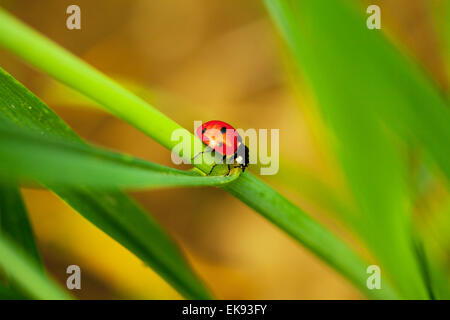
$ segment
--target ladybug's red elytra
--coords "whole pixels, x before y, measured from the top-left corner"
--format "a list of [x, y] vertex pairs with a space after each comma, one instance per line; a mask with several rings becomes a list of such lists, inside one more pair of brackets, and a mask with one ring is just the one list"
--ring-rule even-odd
[[[223, 155], [223, 161], [228, 157], [233, 157], [233, 159], [238, 165], [233, 167], [240, 167], [244, 173], [249, 164], [249, 149], [242, 141], [242, 139], [236, 130], [230, 124], [217, 120], [213, 120], [205, 123], [198, 127], [196, 131], [196, 134], [208, 148], [208, 149], [196, 155], [194, 158], [198, 155], [204, 152], [216, 152]], [[229, 175], [231, 168], [229, 163], [228, 166], [228, 175]], [[210, 174], [217, 164], [214, 164], [209, 173]]]

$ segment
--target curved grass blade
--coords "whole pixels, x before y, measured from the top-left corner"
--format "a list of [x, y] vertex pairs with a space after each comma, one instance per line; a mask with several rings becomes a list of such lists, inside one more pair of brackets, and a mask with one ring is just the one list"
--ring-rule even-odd
[[366, 18], [364, 8], [360, 7], [360, 12], [347, 1], [332, 0], [323, 9], [317, 1], [291, 0], [265, 0], [266, 5], [297, 61], [301, 61], [301, 68], [310, 81], [327, 89], [339, 92], [344, 96], [351, 95], [360, 108], [379, 118], [406, 140], [412, 139], [431, 156], [450, 181], [450, 149], [442, 147], [450, 145], [450, 111], [442, 93], [418, 66], [389, 42], [381, 31], [366, 28]]
[[49, 186], [53, 191], [67, 203], [92, 223], [116, 240], [138, 257], [147, 265], [153, 269], [184, 296], [193, 299], [210, 299], [211, 295], [195, 275], [184, 257], [174, 242], [158, 225], [150, 216], [125, 194], [117, 190], [105, 192], [86, 188], [68, 188], [57, 186]]
[[280, 170], [274, 178], [288, 186], [297, 192], [301, 194], [327, 212], [333, 213], [333, 215], [337, 217], [346, 225], [351, 227], [355, 224], [358, 216], [358, 214], [349, 202], [345, 200], [343, 194], [334, 189], [323, 181], [309, 172], [304, 168], [285, 161], [280, 162]]
[[39, 136], [27, 130], [15, 128], [0, 122], [0, 157], [1, 161], [0, 176], [12, 176], [31, 179], [54, 185], [69, 186], [84, 186], [105, 189], [112, 188], [141, 189], [145, 188], [215, 186], [227, 183], [237, 178], [238, 174], [227, 176], [202, 176], [195, 172], [177, 170], [147, 161], [89, 146], [83, 143], [71, 142], [66, 142], [48, 137]]
[[447, 99], [450, 103], [450, 83], [449, 85], [450, 77], [450, 1], [440, 1], [431, 6], [431, 12], [433, 16], [433, 21], [435, 24], [435, 29], [439, 39], [442, 50], [443, 57], [445, 61], [446, 65], [447, 84], [446, 89]]
[[[18, 184], [15, 180], [9, 177], [4, 181], [0, 181], [0, 233], [10, 238], [15, 244], [18, 247], [26, 253], [36, 266], [42, 270], [44, 269], [35, 240], [26, 209], [20, 191]], [[23, 298], [16, 283], [0, 268], [1, 277], [0, 278], [0, 286], [2, 286], [2, 281], [5, 286], [0, 288], [0, 297], [4, 294], [6, 299], [16, 299]]]
[[394, 290], [387, 283], [383, 285], [382, 290], [369, 290], [366, 284], [367, 276], [366, 269], [369, 264], [363, 260], [353, 251], [336, 237], [294, 205], [286, 199], [250, 173], [245, 172], [235, 181], [222, 187], [229, 192], [260, 213], [270, 221], [279, 227], [308, 248], [315, 254], [345, 276], [357, 287], [368, 296], [377, 299], [396, 299], [398, 297]]
[[380, 33], [365, 29], [364, 18], [350, 9], [345, 2], [331, 0], [325, 7], [314, 1], [291, 1], [277, 0], [265, 2], [295, 57], [313, 87], [323, 114], [333, 129], [338, 142], [336, 149], [362, 214], [358, 231], [375, 253], [404, 297], [421, 299], [429, 297], [414, 249], [411, 232], [411, 213], [408, 203], [409, 192], [406, 179], [407, 174], [405, 160], [380, 120], [406, 139], [415, 138], [430, 154], [450, 178], [449, 153], [437, 148], [439, 144], [448, 145], [450, 141], [449, 127], [443, 119], [450, 119], [445, 103], [431, 83], [400, 55]]
[[18, 293], [12, 289], [4, 285], [0, 282], [0, 300], [23, 300], [27, 298]]
[[[142, 100], [130, 93], [96, 70], [38, 33], [27, 27], [0, 9], [0, 44], [43, 71], [94, 100], [114, 114], [142, 131], [171, 151], [178, 144], [171, 139], [172, 131], [183, 128], [179, 125]], [[324, 238], [336, 243], [336, 247], [350, 256], [351, 249], [299, 209], [288, 202], [277, 193], [256, 178], [249, 178], [237, 184], [241, 179], [232, 182], [226, 190], [231, 192], [241, 200], [251, 206], [290, 233], [299, 242], [307, 241], [307, 246], [324, 260], [332, 263], [345, 275], [351, 275], [350, 279], [367, 294], [388, 298], [397, 297], [396, 293], [387, 286], [385, 290], [378, 293], [368, 290], [360, 282], [365, 271], [363, 259], [354, 268], [339, 261], [339, 253], [328, 249], [321, 244]], [[209, 172], [210, 166], [204, 164], [194, 165], [204, 172]], [[254, 193], [243, 192], [246, 188]], [[312, 230], [317, 230], [310, 235], [306, 235]], [[37, 50], [27, 50], [31, 46]], [[266, 197], [265, 193], [270, 193], [270, 197]], [[308, 230], [302, 229], [308, 225]], [[245, 176], [251, 177], [250, 173]]]
[[[28, 216], [28, 214], [20, 192], [19, 186], [12, 180], [7, 180], [5, 181], [0, 181], [0, 232], [8, 236], [19, 248], [20, 246], [34, 262], [34, 263], [43, 269], [42, 263]], [[2, 158], [0, 155], [0, 165], [3, 165]]]
[[[179, 125], [156, 109], [150, 106], [143, 100], [128, 91], [92, 67], [37, 32], [29, 28], [0, 8], [0, 44], [13, 52], [27, 61], [31, 61], [38, 68], [47, 72], [57, 79], [75, 88], [80, 92], [108, 109], [114, 115], [131, 123], [137, 128], [148, 134], [156, 141], [170, 150], [171, 150], [179, 143], [168, 139], [176, 129], [180, 129]], [[35, 44], [39, 48], [45, 48], [45, 54], [37, 50], [28, 50]], [[211, 165], [203, 167], [211, 169]]]
[[[209, 299], [211, 295], [194, 273], [180, 251], [170, 238], [145, 211], [139, 207], [121, 191], [113, 189], [109, 192], [100, 192], [88, 187], [63, 187], [49, 183], [45, 185], [60, 196], [71, 206], [102, 230], [123, 245], [156, 271], [177, 290], [186, 297], [194, 299]], [[83, 144], [82, 140], [52, 111], [41, 101], [9, 75], [0, 69], [0, 121], [7, 122], [12, 122], [19, 128], [34, 132], [36, 136], [77, 144]]]
[[2, 234], [0, 234], [0, 266], [7, 274], [20, 288], [22, 292], [26, 293], [27, 297], [38, 299], [54, 299], [58, 300], [65, 299], [70, 299], [70, 296], [64, 291], [52, 280], [46, 276], [41, 267], [39, 267], [33, 259], [24, 254], [21, 248], [17, 246]]

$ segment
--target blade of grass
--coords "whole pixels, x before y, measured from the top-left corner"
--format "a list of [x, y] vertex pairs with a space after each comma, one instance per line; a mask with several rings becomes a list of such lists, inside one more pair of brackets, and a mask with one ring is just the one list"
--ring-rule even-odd
[[[15, 180], [9, 177], [4, 181], [0, 181], [0, 233], [4, 234], [14, 241], [15, 245], [22, 249], [39, 268], [44, 269], [35, 240], [28, 216], [27, 211], [20, 192], [19, 186]], [[21, 296], [20, 290], [14, 282], [7, 274], [3, 273], [0, 280], [0, 286], [2, 282], [9, 288], [4, 288], [3, 293], [8, 295], [10, 300]], [[4, 162], [0, 161], [1, 165]]]
[[349, 279], [363, 292], [370, 297], [378, 299], [396, 299], [398, 297], [387, 282], [381, 290], [369, 290], [366, 285], [367, 276], [366, 271], [368, 264], [346, 245], [290, 202], [267, 185], [246, 171], [235, 181], [227, 185], [222, 187], [233, 195], [239, 198], [248, 205], [285, 231], [295, 239], [304, 245], [326, 262]]
[[439, 1], [434, 3], [430, 6], [433, 17], [434, 26], [441, 46], [444, 59], [446, 64], [447, 84], [446, 92], [447, 96], [447, 101], [450, 101], [450, 1]]
[[417, 227], [418, 231], [416, 237], [420, 239], [422, 243], [423, 252], [422, 254], [426, 260], [422, 262], [426, 267], [434, 269], [429, 272], [429, 278], [431, 278], [431, 285], [436, 295], [437, 299], [450, 299], [450, 277], [448, 273], [449, 265], [448, 255], [450, 251], [450, 198], [445, 200], [441, 204], [436, 207], [432, 206], [427, 206], [427, 215], [421, 217], [417, 222]]
[[[266, 1], [266, 5], [283, 32], [286, 40], [295, 57], [304, 61], [301, 65], [311, 82], [315, 72], [314, 80], [326, 83], [333, 82], [337, 86], [346, 88], [345, 94], [352, 93], [365, 108], [381, 119], [406, 140], [413, 139], [425, 150], [441, 169], [448, 179], [450, 179], [450, 149], [441, 147], [450, 144], [450, 111], [443, 95], [436, 86], [415, 63], [391, 44], [381, 31], [371, 30], [365, 27], [364, 7], [359, 12], [346, 1], [332, 0], [324, 9], [321, 16], [310, 11], [303, 0], [287, 1]], [[280, 20], [289, 10], [290, 20]], [[322, 46], [322, 51], [313, 51], [311, 46]], [[319, 75], [325, 68], [325, 64], [329, 68], [327, 73]], [[336, 82], [336, 78], [346, 80], [342, 83]], [[324, 64], [320, 65], [320, 59], [324, 59]], [[349, 86], [352, 79], [358, 79]], [[325, 14], [330, 20], [326, 21]]]
[[358, 214], [349, 202], [345, 200], [343, 195], [316, 176], [307, 171], [306, 169], [287, 161], [282, 161], [280, 164], [280, 170], [274, 178], [295, 190], [313, 202], [321, 208], [335, 215], [347, 225], [350, 226], [355, 225]]
[[430, 82], [424, 77], [378, 33], [365, 28], [364, 17], [353, 12], [345, 2], [331, 1], [322, 7], [318, 2], [277, 0], [265, 2], [295, 57], [313, 87], [324, 116], [334, 130], [337, 141], [337, 151], [364, 218], [359, 231], [382, 262], [406, 298], [424, 298], [428, 296], [411, 240], [411, 221], [404, 159], [391, 137], [380, 124], [380, 118], [405, 138], [412, 136], [418, 140], [448, 175], [448, 154], [439, 152], [437, 144], [447, 145], [450, 137], [448, 127], [442, 119], [450, 119], [443, 100]]
[[[194, 299], [207, 299], [211, 297], [208, 291], [194, 273], [178, 248], [169, 237], [146, 212], [139, 207], [122, 192], [113, 189], [109, 192], [102, 192], [86, 187], [63, 187], [59, 185], [47, 184], [47, 186], [85, 217], [106, 233], [123, 245], [156, 271], [177, 290], [186, 297]], [[17, 127], [32, 131], [37, 136], [47, 137], [70, 143], [83, 143], [81, 139], [54, 113], [47, 106], [13, 78], [0, 69], [0, 119], [14, 123]]]
[[42, 268], [37, 265], [34, 259], [25, 255], [21, 248], [16, 246], [16, 245], [0, 233], [0, 266], [14, 281], [20, 287], [22, 292], [26, 293], [28, 297], [36, 299], [54, 299], [59, 300], [66, 299], [70, 299], [70, 296], [64, 291], [52, 280], [46, 276], [42, 270]]
[[[179, 143], [168, 138], [176, 129], [180, 129], [179, 125], [156, 109], [150, 106], [144, 101], [131, 93], [78, 58], [70, 54], [50, 40], [24, 25], [0, 8], [0, 41], [3, 46], [25, 60], [30, 62], [40, 69], [45, 71], [62, 82], [71, 86], [106, 108], [113, 114], [122, 119], [131, 123], [137, 128], [148, 134], [153, 139], [170, 150]], [[44, 56], [37, 50], [28, 50], [33, 44], [46, 49]], [[203, 164], [202, 167], [206, 170], [212, 167]], [[18, 36], [21, 41], [16, 41]]]
[[28, 130], [18, 129], [0, 122], [0, 157], [1, 161], [0, 174], [5, 177], [12, 176], [35, 180], [49, 184], [65, 186], [81, 186], [100, 188], [104, 190], [108, 188], [121, 188], [132, 189], [155, 188], [182, 186], [215, 186], [227, 183], [237, 178], [238, 173], [227, 176], [203, 176], [191, 171], [181, 171], [125, 155], [108, 151], [98, 148], [94, 148], [83, 143], [71, 142], [65, 142], [47, 137], [37, 136]]
[[[20, 192], [19, 186], [12, 180], [0, 181], [0, 228], [1, 232], [9, 237], [17, 246], [21, 247], [34, 262], [34, 263], [43, 269], [42, 263], [37, 246], [35, 242], [34, 235], [29, 220], [27, 211]], [[0, 165], [3, 165], [2, 160]], [[3, 160], [1, 156], [0, 157]]]
[[[142, 131], [170, 150], [178, 143], [170, 138], [173, 131], [182, 128], [173, 121], [105, 76], [43, 36], [27, 27], [3, 11], [0, 11], [0, 44], [35, 66], [94, 100], [111, 112]], [[366, 263], [341, 241], [299, 209], [286, 200], [268, 186], [254, 177], [249, 173], [245, 173], [247, 179], [239, 179], [225, 190], [233, 193], [241, 200], [267, 217], [283, 230], [287, 231], [302, 243], [306, 241], [307, 246], [317, 255], [329, 262], [346, 276], [359, 288], [369, 296], [380, 298], [396, 298], [396, 294], [388, 284], [381, 290], [368, 290], [365, 284], [366, 270]], [[194, 165], [204, 172], [209, 172], [211, 165], [202, 164]], [[345, 262], [339, 253], [348, 254], [349, 260], [354, 261], [353, 267]], [[247, 189], [255, 191], [251, 193], [241, 192]], [[323, 239], [327, 239], [328, 246], [323, 245]], [[31, 45], [36, 51], [32, 52], [28, 49]], [[310, 235], [311, 229], [316, 231]], [[333, 249], [339, 248], [338, 253]]]
[[[8, 179], [4, 181], [0, 181], [0, 232], [11, 239], [18, 247], [22, 249], [39, 268], [44, 269], [34, 237], [33, 231], [30, 224], [27, 211], [20, 192], [19, 186], [15, 180], [8, 175]], [[21, 297], [20, 289], [5, 272], [0, 272], [0, 298], [3, 294], [8, 299], [13, 299]], [[6, 286], [3, 289], [2, 283]]]
[[5, 286], [0, 282], [0, 300], [23, 300], [27, 298], [23, 296], [10, 288]]

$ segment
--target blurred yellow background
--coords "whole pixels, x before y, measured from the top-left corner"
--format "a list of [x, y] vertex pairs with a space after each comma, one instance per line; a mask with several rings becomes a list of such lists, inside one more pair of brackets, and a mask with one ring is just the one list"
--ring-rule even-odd
[[[294, 86], [289, 57], [259, 0], [199, 0], [193, 1], [171, 0], [134, 1], [116, 0], [76, 1], [54, 0], [26, 1], [0, 0], [0, 4], [19, 18], [144, 98], [186, 128], [193, 131], [193, 121], [219, 119], [230, 123], [238, 128], [280, 128], [280, 171], [278, 175], [262, 177], [291, 200], [338, 233], [349, 239], [324, 203], [309, 198], [306, 182], [310, 175], [331, 189], [342, 189], [341, 176], [329, 149], [320, 119], [316, 115], [313, 99], [306, 86]], [[358, 299], [363, 297], [338, 274], [267, 221], [236, 199], [221, 190], [213, 188], [183, 189], [131, 193], [133, 197], [174, 237], [187, 255], [197, 273], [219, 299]], [[23, 189], [26, 202], [45, 263], [51, 273], [64, 285], [67, 265], [78, 264], [82, 271], [82, 290], [73, 293], [80, 298], [177, 299], [181, 297], [138, 259], [75, 212], [49, 191], [34, 189]], [[4, 51], [0, 51], [1, 65], [57, 112], [77, 133], [90, 142], [172, 167], [169, 152], [129, 125], [98, 109], [94, 104], [24, 64]], [[390, 37], [417, 59], [445, 91], [448, 87], [444, 71], [442, 52], [432, 17], [437, 0], [374, 1], [382, 7], [383, 19]], [[66, 9], [72, 3], [81, 7], [82, 29], [69, 31], [66, 27]], [[295, 166], [299, 176], [292, 176], [290, 169]], [[364, 6], [370, 1], [358, 1]]]

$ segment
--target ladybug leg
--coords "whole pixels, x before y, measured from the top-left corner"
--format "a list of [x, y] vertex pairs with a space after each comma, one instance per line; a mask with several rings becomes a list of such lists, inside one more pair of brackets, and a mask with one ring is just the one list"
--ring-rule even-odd
[[211, 168], [210, 172], [207, 174], [210, 175], [211, 174], [213, 170], [217, 165], [218, 164], [214, 164]]
[[227, 176], [229, 176], [231, 172], [231, 167], [229, 163], [228, 165], [228, 171], [226, 175]]
[[213, 149], [212, 149], [208, 146], [207, 146], [204, 151], [202, 151], [198, 153], [193, 157], [191, 159], [191, 163], [194, 159], [195, 161], [195, 158], [201, 154], [206, 153], [211, 153], [215, 150]]

